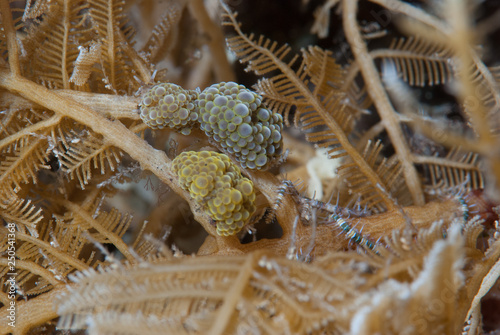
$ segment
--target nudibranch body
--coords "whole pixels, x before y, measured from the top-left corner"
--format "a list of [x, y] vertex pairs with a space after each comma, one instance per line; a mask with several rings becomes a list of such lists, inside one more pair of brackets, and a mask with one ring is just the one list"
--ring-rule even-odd
[[277, 158], [281, 157], [283, 146], [282, 138], [283, 120], [281, 115], [265, 108], [260, 95], [233, 82], [223, 82], [211, 86], [202, 91], [198, 98], [199, 114], [198, 120], [201, 128], [221, 150], [230, 154], [238, 161], [243, 168], [252, 169], [267, 169]]
[[182, 153], [173, 160], [173, 171], [177, 174], [180, 184], [184, 189], [189, 191], [191, 196], [199, 203], [216, 223], [218, 234], [224, 236], [234, 235], [242, 229], [248, 219], [255, 211], [255, 193], [252, 181], [242, 176], [240, 170], [226, 155], [210, 151], [204, 151], [198, 152], [191, 151]]
[[191, 129], [198, 126], [202, 129], [217, 148], [234, 158], [244, 169], [259, 170], [265, 170], [276, 162], [282, 157], [283, 149], [282, 133], [283, 127], [283, 119], [281, 115], [266, 108], [262, 102], [262, 96], [234, 82], [222, 82], [208, 87], [200, 93], [194, 90], [186, 90], [177, 85], [168, 83], [161, 83], [154, 86], [145, 93], [140, 104], [141, 118], [148, 126], [154, 129], [161, 129], [167, 127], [178, 130], [185, 135], [190, 133]]
[[197, 108], [197, 104], [198, 92], [193, 90], [186, 90], [177, 85], [169, 83], [161, 83], [154, 86], [145, 93], [139, 106], [141, 119], [152, 129], [161, 129], [167, 127], [179, 130], [183, 134], [188, 135], [198, 119]]

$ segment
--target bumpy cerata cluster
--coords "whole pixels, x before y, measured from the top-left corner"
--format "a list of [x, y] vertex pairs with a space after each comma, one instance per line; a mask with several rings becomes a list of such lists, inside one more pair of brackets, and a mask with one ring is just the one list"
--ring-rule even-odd
[[141, 118], [150, 128], [157, 129], [168, 127], [179, 130], [183, 134], [188, 135], [192, 128], [198, 118], [197, 110], [197, 104], [196, 100], [198, 96], [198, 92], [191, 90], [186, 90], [177, 85], [169, 83], [161, 83], [152, 87], [143, 97], [140, 106], [140, 114]]
[[223, 82], [211, 86], [202, 91], [198, 98], [199, 114], [198, 120], [202, 129], [215, 143], [222, 150], [232, 155], [244, 168], [255, 169], [266, 169], [274, 159], [281, 155], [283, 148], [281, 133], [283, 126], [283, 120], [280, 114], [267, 110], [262, 103], [262, 97], [256, 93], [244, 87], [233, 82]]
[[198, 152], [190, 151], [182, 153], [173, 160], [173, 170], [178, 176], [181, 186], [190, 192], [191, 196], [202, 205], [216, 223], [218, 234], [224, 236], [234, 235], [242, 229], [245, 223], [255, 210], [254, 202], [255, 194], [252, 182], [241, 175], [241, 171], [226, 155], [209, 151]]
[[197, 91], [186, 90], [175, 84], [164, 83], [153, 86], [144, 96], [140, 105], [141, 117], [148, 126], [154, 129], [168, 127], [180, 130], [184, 134], [188, 134], [193, 126], [200, 126], [219, 149], [231, 155], [243, 168], [254, 169], [266, 169], [281, 156], [283, 149], [281, 133], [283, 128], [283, 120], [281, 115], [265, 108], [260, 95], [233, 82], [224, 82], [210, 86], [198, 95]]

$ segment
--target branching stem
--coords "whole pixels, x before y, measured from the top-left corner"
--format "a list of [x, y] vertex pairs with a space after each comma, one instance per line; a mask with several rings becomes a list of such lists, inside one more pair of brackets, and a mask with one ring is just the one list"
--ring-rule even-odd
[[11, 13], [11, 9], [8, 0], [0, 0], [0, 7], [1, 17], [3, 25], [5, 35], [7, 40], [8, 52], [8, 57], [9, 61], [10, 69], [13, 75], [16, 76], [20, 75], [19, 49], [17, 41], [16, 31], [14, 26], [13, 19]]
[[105, 228], [85, 210], [76, 204], [66, 200], [61, 202], [65, 207], [76, 215], [80, 216], [85, 222], [97, 231], [116, 247], [129, 262], [134, 263], [136, 262], [136, 259], [132, 253], [130, 252], [129, 247], [122, 239], [122, 238]]
[[368, 92], [378, 111], [401, 163], [403, 167], [403, 173], [408, 187], [411, 193], [415, 205], [424, 205], [424, 197], [420, 180], [416, 170], [411, 159], [411, 153], [401, 129], [395, 112], [384, 89], [375, 65], [369, 53], [360, 33], [356, 18], [358, 0], [343, 1], [343, 19], [345, 34], [347, 39], [351, 46], [352, 50], [360, 69], [367, 87]]
[[58, 124], [62, 120], [62, 116], [58, 115], [54, 115], [48, 119], [26, 127], [11, 135], [6, 137], [0, 141], [0, 148], [6, 147], [8, 145], [14, 143], [18, 140], [28, 135], [43, 132], [44, 129], [50, 128]]
[[188, 6], [191, 13], [199, 23], [203, 32], [209, 36], [208, 45], [213, 57], [215, 74], [218, 81], [235, 81], [235, 76], [225, 54], [224, 39], [220, 26], [215, 24], [210, 18], [206, 10], [203, 0], [189, 0]]
[[[63, 281], [58, 280], [53, 273], [45, 268], [34, 262], [20, 259], [16, 259], [16, 269], [26, 270], [45, 279], [51, 284], [55, 286], [61, 284]], [[0, 260], [0, 265], [5, 266], [9, 263], [7, 259], [2, 257]]]
[[15, 335], [20, 334], [18, 335], [29, 333], [30, 329], [38, 325], [41, 325], [49, 321], [58, 317], [56, 310], [52, 307], [54, 299], [59, 295], [68, 290], [68, 286], [66, 285], [60, 284], [49, 292], [43, 294], [25, 301], [18, 301], [16, 304], [16, 328], [11, 328], [5, 320], [8, 320], [9, 312], [5, 306], [0, 309], [0, 318], [4, 321], [0, 323], [0, 334], [6, 334], [11, 332]]
[[[211, 225], [209, 216], [193, 201], [188, 192], [181, 188], [177, 176], [171, 171], [171, 161], [163, 151], [156, 150], [132, 131], [127, 128], [118, 120], [112, 121], [85, 105], [72, 99], [67, 95], [59, 94], [29, 80], [15, 76], [4, 70], [0, 70], [0, 86], [22, 96], [32, 102], [53, 111], [59, 115], [68, 117], [91, 128], [95, 132], [103, 135], [105, 142], [124, 151], [141, 164], [141, 168], [152, 172], [175, 192], [190, 203], [195, 219], [200, 222], [208, 233], [216, 238], [218, 246], [225, 249], [231, 248], [240, 249], [241, 247], [237, 238], [230, 238], [218, 236], [214, 226]], [[251, 179], [272, 204], [274, 202], [275, 190], [279, 187], [280, 183], [278, 179], [269, 173], [263, 173], [247, 171]], [[297, 204], [289, 197], [285, 197], [283, 204], [289, 210], [278, 213], [277, 218], [287, 237], [291, 230], [293, 220], [298, 213]]]

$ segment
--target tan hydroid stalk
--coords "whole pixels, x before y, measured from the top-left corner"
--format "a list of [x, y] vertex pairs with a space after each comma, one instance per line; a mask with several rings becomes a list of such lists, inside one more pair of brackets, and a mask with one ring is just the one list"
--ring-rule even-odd
[[[498, 205], [489, 195], [498, 195], [498, 154], [500, 69], [497, 56], [490, 53], [491, 30], [485, 29], [492, 17], [473, 14], [475, 9], [454, 1], [428, 2], [419, 7], [398, 0], [323, 1], [300, 8], [301, 21], [314, 20], [321, 40], [308, 36], [303, 24], [295, 25], [293, 3], [287, 9], [266, 5], [267, 13], [248, 11], [246, 5], [262, 9], [255, 1], [231, 1], [231, 8], [214, 1], [184, 0], [155, 1], [81, 0], [28, 1], [25, 9], [16, 1], [0, 0], [0, 311], [0, 334], [45, 334], [69, 329], [90, 334], [244, 334], [253, 332], [275, 334], [480, 334], [491, 319], [481, 308], [487, 299], [495, 299], [500, 255]], [[242, 76], [232, 68], [235, 57], [260, 78]], [[257, 21], [271, 38], [288, 39], [289, 45], [252, 35]], [[382, 10], [392, 21], [385, 26], [371, 10]], [[7, 323], [10, 304], [15, 304], [15, 328]], [[304, 45], [304, 41], [318, 41], [319, 45]], [[241, 9], [241, 25], [234, 10]], [[469, 94], [477, 104], [467, 104]], [[285, 21], [294, 28], [282, 28]]]
[[411, 154], [396, 117], [395, 112], [384, 89], [378, 73], [372, 59], [369, 55], [365, 44], [359, 31], [359, 27], [356, 20], [358, 1], [343, 1], [343, 13], [344, 27], [347, 39], [351, 45], [352, 50], [367, 86], [368, 92], [378, 111], [390, 137], [401, 162], [403, 167], [403, 174], [415, 204], [420, 205], [424, 204], [424, 198], [421, 183], [418, 177], [416, 170], [411, 162]]

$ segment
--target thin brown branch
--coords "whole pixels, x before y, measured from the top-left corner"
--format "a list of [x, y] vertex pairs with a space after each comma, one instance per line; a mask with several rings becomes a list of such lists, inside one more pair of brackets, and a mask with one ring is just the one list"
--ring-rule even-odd
[[358, 142], [357, 147], [358, 151], [362, 151], [366, 146], [369, 140], [373, 140], [376, 136], [383, 132], [385, 128], [384, 123], [380, 121], [381, 122], [378, 122], [367, 130], [367, 131], [363, 133], [363, 135]]
[[64, 9], [63, 18], [63, 23], [64, 33], [62, 39], [61, 69], [60, 69], [62, 76], [63, 88], [68, 89], [71, 87], [69, 81], [70, 77], [67, 70], [68, 52], [69, 50], [68, 45], [68, 41], [71, 28], [70, 15], [70, 1], [64, 1], [63, 5]]
[[[296, 216], [300, 215], [297, 205], [291, 196], [288, 194], [283, 197], [281, 204], [282, 208], [287, 208], [286, 212], [285, 210], [276, 212], [276, 218], [282, 227], [284, 239], [287, 240], [291, 237], [293, 223]], [[268, 172], [253, 171], [250, 176], [255, 185], [266, 197], [269, 203], [273, 204], [276, 200], [276, 191], [280, 183], [275, 176]]]
[[437, 32], [444, 33], [449, 32], [449, 28], [439, 19], [426, 12], [421, 9], [410, 4], [402, 1], [396, 0], [369, 0], [369, 1], [380, 5], [390, 10], [391, 12], [405, 15], [414, 19], [432, 28]]
[[6, 305], [0, 309], [0, 317], [2, 321], [0, 324], [0, 334], [6, 334], [14, 331], [14, 334], [26, 334], [33, 327], [44, 324], [57, 317], [59, 317], [53, 306], [53, 302], [57, 296], [68, 290], [72, 286], [60, 284], [52, 290], [34, 298], [24, 301], [16, 301], [16, 327], [14, 328], [10, 327], [5, 320], [8, 320], [9, 312]]
[[214, 63], [215, 76], [217, 81], [235, 81], [235, 76], [226, 56], [224, 38], [221, 28], [211, 20], [206, 10], [203, 0], [189, 0], [188, 8], [193, 16], [199, 23], [204, 34], [207, 34], [209, 39], [208, 43], [207, 43], [210, 49]]
[[[458, 57], [458, 74], [461, 79], [462, 88], [459, 92], [459, 101], [472, 107], [468, 112], [472, 125], [478, 135], [479, 140], [473, 151], [483, 153], [487, 156], [489, 167], [496, 180], [500, 181], [500, 157], [498, 150], [494, 148], [497, 141], [492, 134], [487, 119], [487, 114], [482, 103], [475, 93], [477, 86], [471, 81], [472, 75], [471, 70], [475, 67], [479, 70], [489, 88], [496, 102], [500, 101], [500, 95], [490, 74], [473, 48], [473, 32], [469, 18], [469, 13], [464, 3], [448, 3], [445, 12], [448, 19], [448, 25], [417, 7], [395, 0], [369, 0], [383, 6], [396, 13], [405, 15], [431, 28], [433, 32], [432, 36], [424, 35], [427, 39], [433, 39], [437, 36], [448, 44]], [[457, 146], [457, 142], [453, 145], [452, 134], [441, 136], [442, 140], [434, 138], [437, 142], [450, 146]], [[470, 143], [463, 143], [464, 139], [456, 138], [464, 149], [470, 147]]]
[[[485, 74], [485, 69], [484, 65], [473, 51], [472, 30], [469, 13], [467, 10], [465, 3], [446, 1], [446, 7], [449, 12], [450, 24], [452, 27], [452, 33], [450, 37], [450, 43], [456, 52], [459, 59], [458, 66], [458, 71], [462, 80], [462, 88], [459, 92], [459, 97], [461, 102], [468, 105], [467, 113], [480, 142], [487, 146], [493, 146], [498, 145], [498, 139], [494, 137], [490, 129], [488, 115], [486, 108], [477, 95], [478, 85], [471, 80], [473, 66], [479, 67]], [[487, 155], [488, 165], [490, 170], [495, 177], [497, 188], [500, 183], [500, 156], [496, 150], [494, 153]], [[497, 102], [499, 98], [498, 93], [493, 93]], [[493, 88], [492, 92], [498, 91]]]
[[248, 287], [248, 283], [252, 275], [252, 273], [259, 259], [263, 255], [260, 251], [249, 256], [241, 267], [238, 275], [230, 289], [224, 297], [224, 301], [218, 312], [211, 328], [207, 334], [216, 335], [224, 334], [224, 331], [230, 321], [233, 314], [237, 308], [236, 306], [243, 294], [244, 289]]
[[[87, 264], [65, 252], [58, 249], [54, 247], [48, 242], [44, 241], [40, 239], [24, 233], [20, 232], [16, 232], [16, 239], [20, 241], [24, 241], [39, 247], [46, 252], [50, 254], [59, 260], [63, 263], [67, 264], [77, 270], [82, 271], [88, 268]], [[5, 230], [5, 228], [0, 228], [0, 230]]]
[[[463, 92], [467, 92], [462, 95], [462, 100], [475, 97], [473, 84], [467, 78], [472, 78], [469, 72], [473, 65], [478, 68], [481, 74], [484, 78], [496, 102], [500, 103], [500, 94], [496, 88], [493, 78], [484, 64], [473, 48], [472, 37], [473, 32], [470, 28], [470, 23], [467, 18], [468, 14], [466, 8], [458, 9], [465, 4], [458, 5], [452, 4], [449, 6], [450, 12], [447, 16], [452, 18], [451, 25], [443, 24], [443, 21], [410, 4], [395, 0], [370, 0], [398, 14], [402, 14], [428, 26], [433, 29], [435, 34], [440, 35], [447, 44], [454, 49], [461, 60], [458, 64], [459, 66], [459, 73], [465, 85]], [[491, 138], [489, 127], [483, 115], [480, 111], [476, 111], [471, 116], [475, 128], [480, 136], [487, 136], [487, 143]], [[483, 104], [477, 103], [473, 105], [479, 108]]]
[[[37, 275], [43, 278], [53, 285], [53, 286], [60, 285], [62, 282], [56, 278], [54, 274], [45, 268], [31, 261], [27, 261], [19, 259], [16, 259], [15, 264], [16, 262], [16, 269], [26, 270], [33, 274]], [[9, 262], [6, 258], [0, 258], [0, 265], [7, 266]]]
[[359, 27], [356, 21], [357, 6], [358, 0], [343, 1], [343, 17], [345, 34], [347, 39], [351, 46], [353, 53], [360, 68], [370, 96], [376, 107], [379, 114], [382, 119], [395, 150], [403, 167], [403, 173], [408, 187], [411, 193], [413, 200], [416, 205], [422, 205], [424, 202], [424, 197], [420, 180], [416, 170], [411, 160], [411, 152], [404, 137], [394, 110], [384, 89], [375, 65], [360, 34]]
[[[416, 60], [438, 61], [442, 61], [445, 59], [439, 55], [421, 55], [415, 54], [415, 52], [403, 50], [382, 49], [379, 49], [369, 52], [370, 57], [374, 59], [385, 58], [410, 58]], [[360, 66], [357, 62], [353, 62], [355, 63], [350, 64], [347, 71], [342, 89], [347, 91], [353, 83], [360, 70]]]
[[450, 39], [450, 44], [456, 52], [459, 59], [460, 60], [457, 65], [458, 69], [458, 73], [461, 79], [462, 88], [459, 92], [459, 98], [462, 104], [468, 104], [468, 112], [472, 125], [478, 136], [486, 145], [495, 142], [491, 134], [486, 116], [486, 112], [484, 106], [475, 94], [476, 85], [472, 81], [473, 75], [471, 72], [474, 66], [479, 59], [471, 52], [472, 38], [468, 13], [466, 11], [465, 4], [462, 3], [450, 4], [446, 7], [452, 12], [449, 15], [451, 21], [452, 31], [449, 35]]
[[126, 42], [125, 37], [122, 31], [117, 27], [115, 28], [116, 35], [121, 48], [123, 49], [130, 59], [135, 66], [135, 68], [142, 81], [146, 84], [150, 82], [152, 77], [152, 73], [150, 67], [148, 67], [143, 58], [141, 58], [137, 52], [130, 44]]
[[14, 26], [13, 19], [11, 13], [11, 9], [8, 0], [0, 0], [0, 9], [4, 32], [7, 40], [8, 52], [8, 56], [10, 68], [14, 76], [20, 75], [19, 47], [17, 41], [16, 31]]
[[69, 201], [65, 200], [60, 202], [69, 210], [72, 211], [75, 215], [79, 216], [89, 225], [96, 230], [118, 249], [127, 260], [132, 263], [135, 263], [137, 260], [134, 256], [129, 249], [129, 246], [118, 236], [111, 231], [105, 228], [85, 210], [79, 206]]
[[[196, 63], [195, 67], [188, 76], [186, 80], [185, 88], [192, 89], [199, 87], [201, 88], [206, 87], [212, 84], [211, 79], [211, 71], [213, 60], [213, 58], [210, 52], [202, 52], [201, 57]], [[208, 49], [206, 46], [204, 49]]]
[[464, 321], [468, 319], [473, 312], [477, 309], [482, 299], [495, 284], [500, 276], [500, 241], [496, 240], [490, 247], [486, 255], [487, 257], [477, 264], [474, 270], [475, 273], [474, 280], [467, 283], [467, 296], [470, 297], [474, 296], [469, 309], [463, 317]]
[[[119, 119], [126, 118], [134, 120], [138, 120], [140, 119], [138, 107], [141, 98], [138, 96], [134, 96], [92, 93], [72, 90], [55, 90], [53, 91], [60, 95], [72, 99], [89, 107], [102, 115], [112, 119]], [[11, 109], [23, 109], [40, 108], [40, 105], [34, 103], [24, 98], [6, 93], [3, 93], [2, 98], [9, 105]]]
[[48, 119], [24, 128], [13, 134], [4, 138], [4, 139], [0, 140], [0, 148], [6, 147], [10, 144], [14, 143], [23, 137], [39, 133], [45, 129], [51, 128], [56, 125], [61, 121], [62, 117], [59, 115], [54, 115]]
[[14, 163], [9, 165], [3, 172], [0, 176], [0, 184], [10, 185], [11, 182], [18, 184], [18, 180], [16, 179], [12, 180], [14, 175], [20, 178], [27, 178], [31, 177], [35, 178], [33, 170], [31, 166], [28, 167], [29, 171], [29, 174], [16, 174], [16, 171], [22, 171], [25, 166], [24, 162], [29, 159], [30, 155], [36, 154], [37, 152], [45, 141], [45, 139], [39, 137], [37, 138], [20, 152], [19, 155]]
[[418, 164], [429, 164], [449, 167], [464, 170], [478, 169], [474, 164], [457, 162], [441, 157], [429, 156], [413, 155], [412, 158], [413, 161]]

